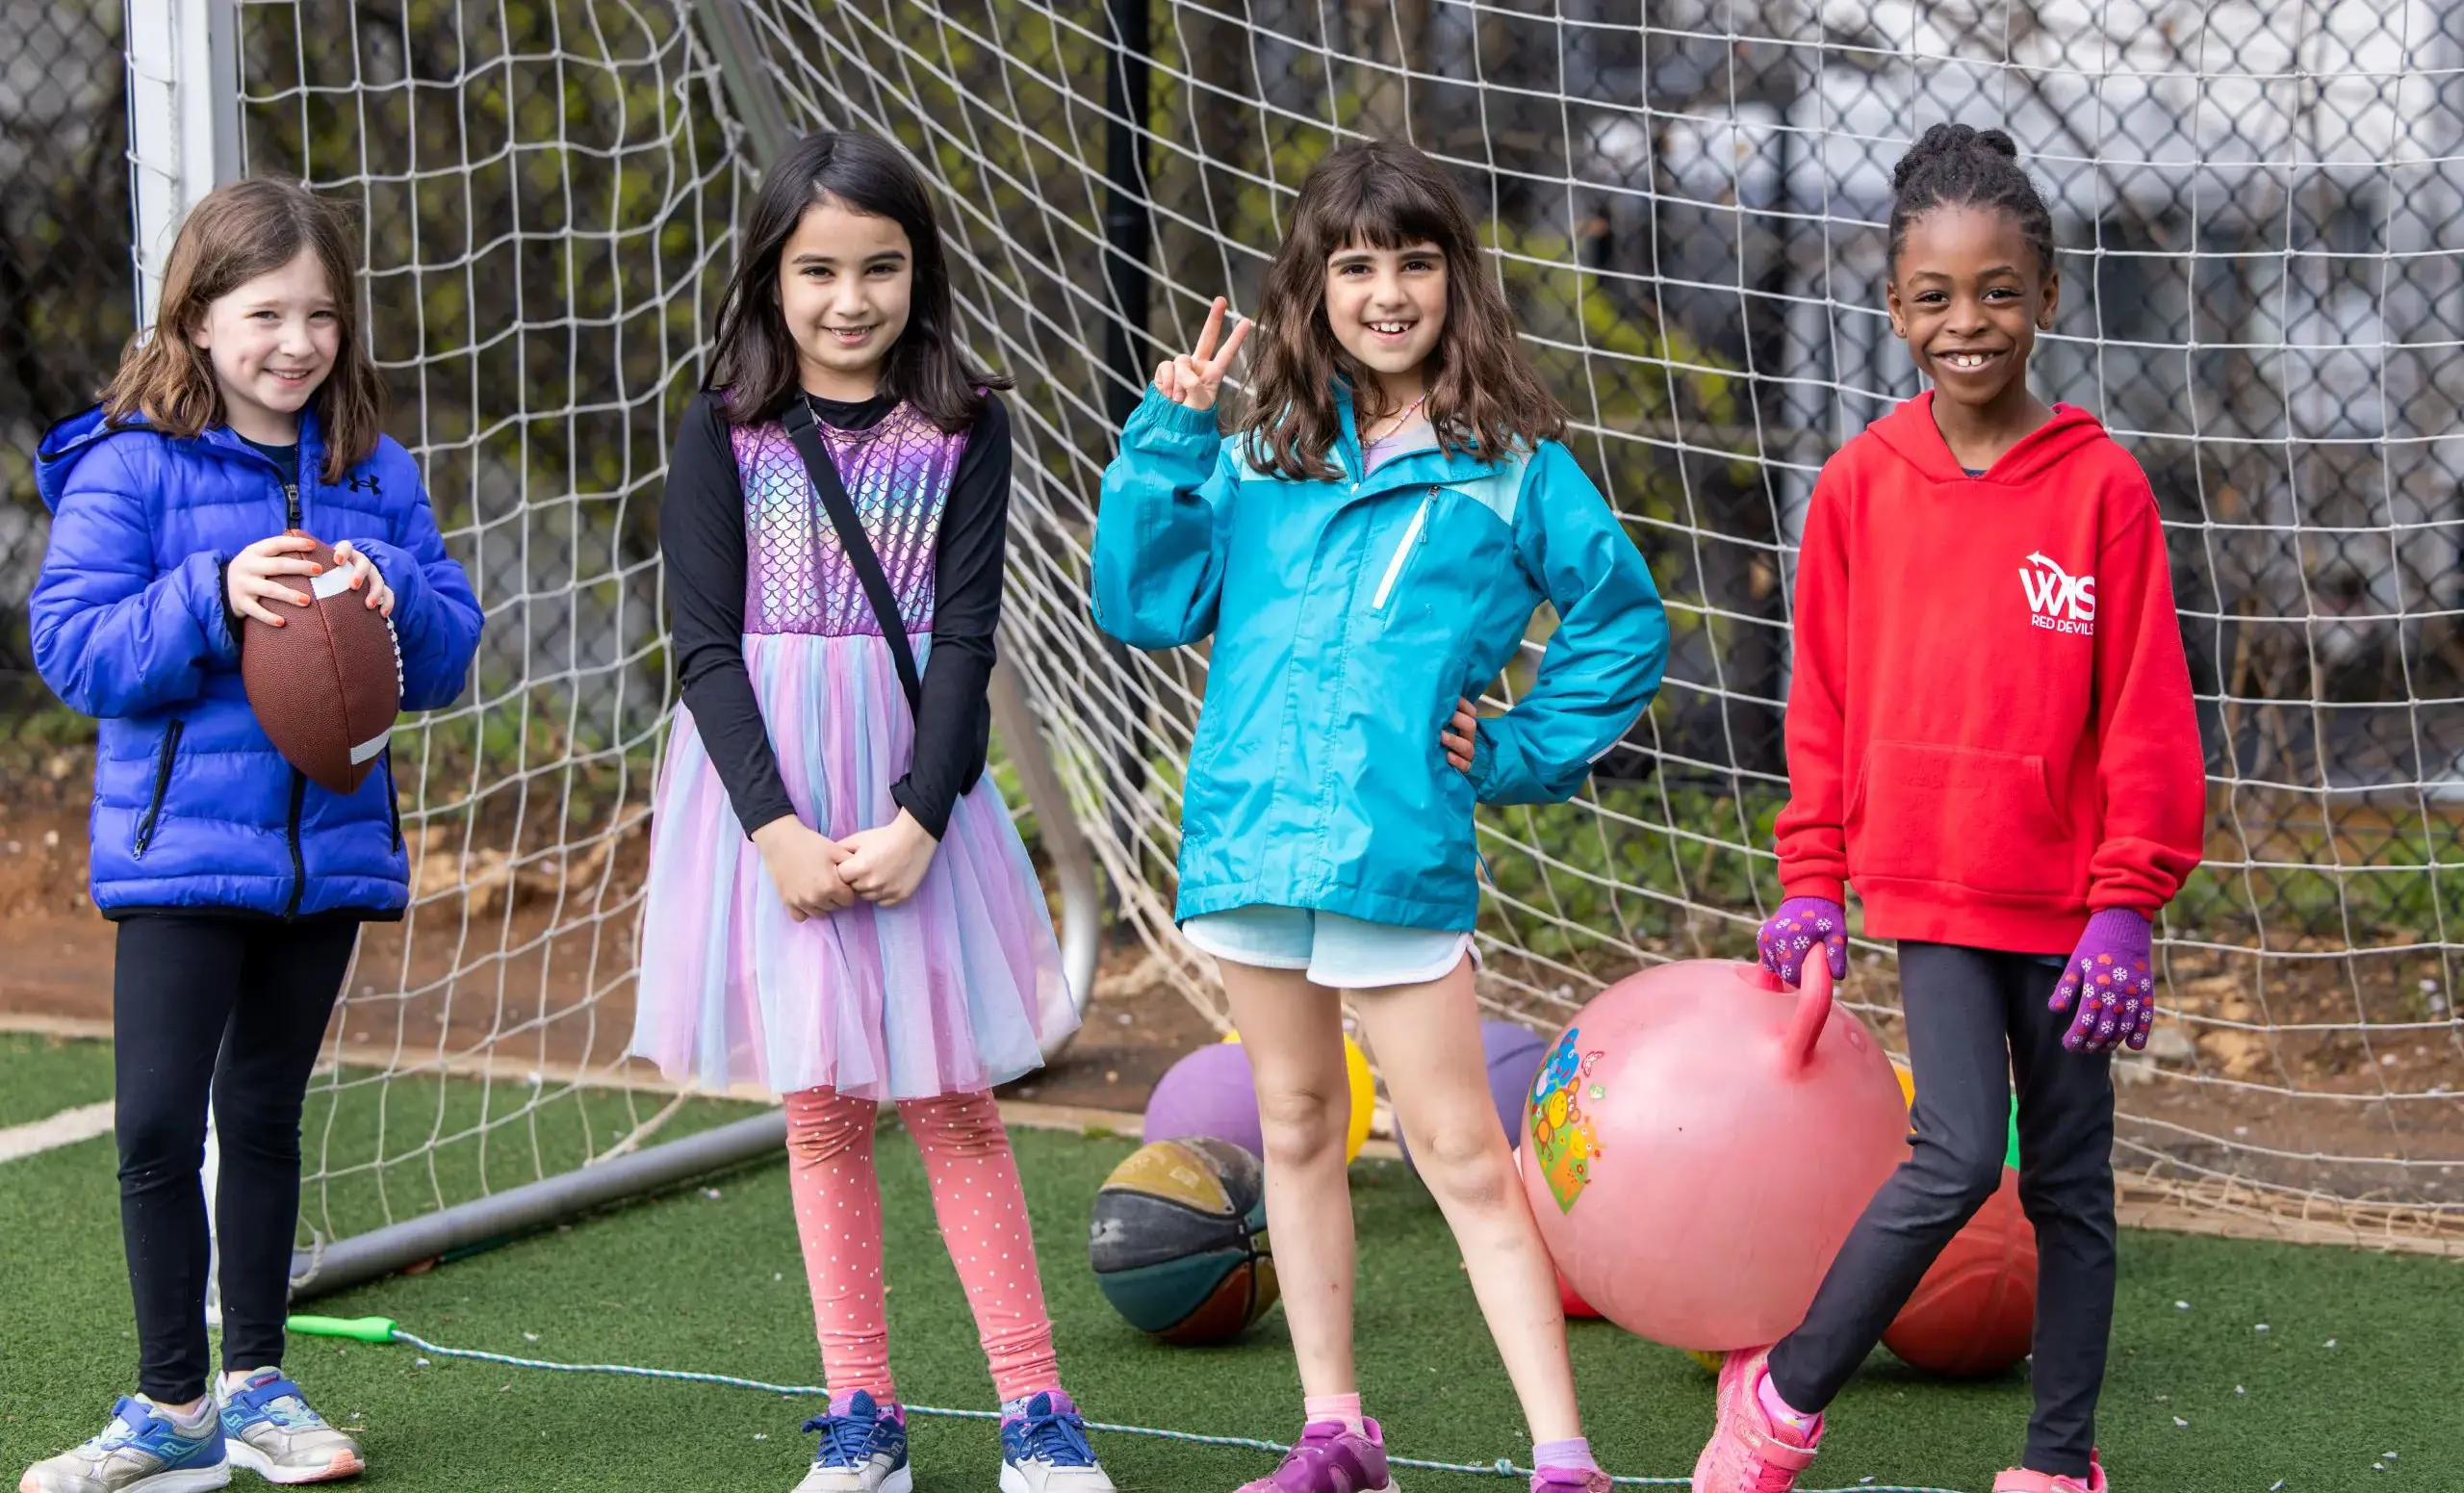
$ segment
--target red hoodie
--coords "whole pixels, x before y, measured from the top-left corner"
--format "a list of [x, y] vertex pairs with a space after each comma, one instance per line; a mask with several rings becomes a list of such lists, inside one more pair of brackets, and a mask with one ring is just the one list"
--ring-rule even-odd
[[1938, 430], [1929, 394], [1904, 403], [1840, 450], [1822, 470], [1806, 523], [1796, 594], [1794, 674], [1784, 727], [1792, 798], [1776, 822], [1781, 881], [1786, 893], [1842, 900], [1843, 881], [1856, 884], [1870, 935], [2032, 953], [2069, 953], [2091, 912], [2121, 907], [2154, 914], [2199, 861], [2204, 815], [2203, 760], [2157, 509], [2145, 476], [2091, 414], [2065, 404], [1979, 478], [1966, 476]]

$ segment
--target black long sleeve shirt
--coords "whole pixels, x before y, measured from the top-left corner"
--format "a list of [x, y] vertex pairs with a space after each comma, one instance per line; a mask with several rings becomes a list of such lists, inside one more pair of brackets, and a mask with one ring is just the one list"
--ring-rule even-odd
[[[660, 520], [660, 541], [672, 610], [671, 632], [684, 700], [746, 834], [794, 812], [742, 654], [747, 550], [744, 498], [722, 415], [706, 393], [696, 398], [685, 413], [666, 481]], [[937, 839], [943, 836], [954, 806], [984, 770], [988, 721], [988, 690], [1001, 597], [1013, 445], [1006, 408], [994, 395], [970, 432], [946, 500], [936, 549], [936, 611], [909, 774], [891, 786], [892, 797]], [[858, 403], [811, 399], [815, 418], [841, 430], [867, 428], [888, 413], [895, 401], [886, 396]]]

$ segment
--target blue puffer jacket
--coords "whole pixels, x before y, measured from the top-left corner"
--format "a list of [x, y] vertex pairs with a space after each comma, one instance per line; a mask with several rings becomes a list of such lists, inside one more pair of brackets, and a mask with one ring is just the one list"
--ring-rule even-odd
[[[1471, 930], [1478, 914], [1473, 805], [1543, 803], [1569, 798], [1648, 706], [1660, 680], [1669, 639], [1663, 609], [1643, 556], [1568, 450], [1554, 441], [1497, 461], [1430, 450], [1399, 455], [1364, 476], [1349, 400], [1341, 397], [1340, 481], [1291, 481], [1251, 468], [1240, 439], [1218, 436], [1215, 412], [1186, 410], [1150, 388], [1105, 474], [1093, 550], [1092, 603], [1098, 626], [1132, 646], [1163, 649], [1215, 636], [1184, 791], [1177, 914], [1182, 919], [1255, 904], [1299, 907], [1398, 925]], [[1469, 776], [1446, 762], [1439, 736], [1458, 699], [1494, 679], [1518, 649], [1542, 600], [1559, 614], [1531, 689], [1504, 715], [1480, 721]]]
[[274, 465], [224, 427], [179, 440], [143, 426], [106, 428], [97, 410], [54, 426], [38, 448], [38, 485], [55, 518], [30, 607], [36, 667], [65, 704], [101, 721], [90, 827], [92, 897], [107, 916], [141, 911], [218, 911], [294, 917], [339, 912], [398, 917], [409, 894], [389, 752], [354, 795], [341, 796], [309, 783], [276, 753], [248, 708], [223, 599], [222, 567], [247, 545], [295, 526], [327, 543], [347, 539], [369, 556], [395, 593], [405, 710], [442, 708], [461, 691], [482, 618], [462, 569], [446, 552], [412, 457], [389, 438], [334, 486], [321, 480], [324, 452], [314, 418], [302, 417], [299, 489], [288, 489]]

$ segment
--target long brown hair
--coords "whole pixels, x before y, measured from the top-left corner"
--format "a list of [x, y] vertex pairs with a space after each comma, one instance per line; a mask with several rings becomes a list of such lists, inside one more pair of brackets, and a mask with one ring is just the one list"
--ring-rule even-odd
[[722, 297], [712, 342], [708, 386], [725, 392], [721, 407], [731, 424], [745, 425], [766, 417], [801, 385], [796, 346], [781, 311], [779, 281], [781, 255], [808, 208], [834, 197], [855, 213], [889, 219], [906, 233], [911, 253], [912, 280], [908, 323], [885, 357], [880, 382], [883, 392], [911, 404], [947, 433], [969, 427], [982, 412], [988, 390], [1012, 388], [1011, 379], [974, 365], [958, 344], [953, 294], [931, 192], [921, 173], [887, 142], [859, 132], [818, 132], [796, 142], [767, 172], [746, 224], [737, 265]]
[[1426, 414], [1441, 445], [1450, 451], [1476, 450], [1495, 456], [1562, 435], [1566, 417], [1519, 344], [1511, 311], [1479, 245], [1472, 215], [1460, 193], [1429, 157], [1404, 142], [1374, 141], [1339, 146], [1313, 168], [1300, 188], [1290, 230], [1269, 270], [1256, 320], [1265, 338], [1238, 429], [1245, 434], [1248, 457], [1259, 469], [1294, 479], [1326, 479], [1338, 475], [1328, 457], [1340, 434], [1334, 382], [1341, 377], [1358, 391], [1374, 387], [1334, 336], [1325, 310], [1326, 264], [1331, 255], [1354, 244], [1394, 250], [1424, 241], [1438, 245], [1446, 259], [1447, 321], [1426, 366]]
[[115, 375], [100, 395], [106, 420], [116, 425], [140, 417], [165, 434], [191, 439], [228, 419], [209, 352], [193, 343], [213, 301], [295, 259], [304, 249], [314, 253], [330, 283], [340, 332], [334, 366], [307, 402], [319, 420], [325, 448], [322, 479], [335, 482], [374, 449], [382, 426], [382, 385], [360, 334], [353, 256], [343, 213], [295, 182], [255, 178], [216, 189], [192, 207], [181, 225], [167, 265], [157, 319], [150, 332], [131, 341]]

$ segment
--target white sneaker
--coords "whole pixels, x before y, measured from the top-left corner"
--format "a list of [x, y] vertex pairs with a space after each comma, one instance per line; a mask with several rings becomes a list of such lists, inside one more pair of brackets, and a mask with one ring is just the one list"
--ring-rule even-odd
[[1088, 1441], [1085, 1424], [1068, 1395], [1057, 1389], [1031, 1397], [1018, 1414], [1004, 1416], [1001, 1431], [1004, 1457], [999, 1480], [1000, 1493], [1115, 1493], [1114, 1486], [1093, 1454]]
[[142, 1397], [123, 1397], [116, 1403], [113, 1422], [86, 1443], [28, 1467], [18, 1485], [20, 1493], [205, 1493], [227, 1486], [230, 1480], [222, 1426], [208, 1409], [200, 1425], [184, 1429], [167, 1413]]
[[854, 1391], [842, 1399], [834, 1396], [831, 1410], [805, 1423], [803, 1430], [820, 1432], [822, 1440], [809, 1471], [793, 1493], [911, 1493], [912, 1485], [903, 1416], [894, 1407], [883, 1408], [865, 1391]]
[[274, 1483], [289, 1485], [337, 1480], [360, 1475], [366, 1466], [359, 1445], [351, 1435], [332, 1427], [306, 1403], [302, 1390], [277, 1368], [260, 1368], [236, 1389], [217, 1389], [221, 1424], [230, 1461]]

